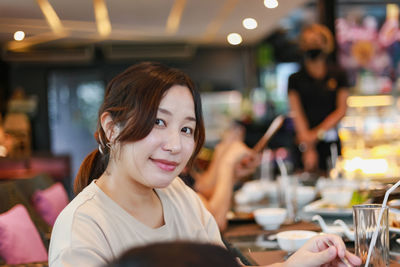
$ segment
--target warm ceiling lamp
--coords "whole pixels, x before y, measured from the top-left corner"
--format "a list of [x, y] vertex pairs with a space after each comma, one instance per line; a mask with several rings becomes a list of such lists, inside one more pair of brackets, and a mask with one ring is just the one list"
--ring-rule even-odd
[[276, 8], [279, 4], [277, 0], [264, 0], [264, 5], [268, 8]]
[[174, 4], [170, 12], [168, 19], [167, 18], [166, 32], [170, 34], [175, 34], [178, 30], [181, 20], [186, 3], [186, 0], [175, 0]]
[[233, 45], [237, 45], [241, 43], [242, 42], [242, 38], [240, 34], [236, 33], [230, 33], [227, 37], [227, 39], [229, 43], [229, 44]]
[[111, 32], [111, 24], [109, 18], [108, 11], [104, 0], [93, 0], [94, 9], [97, 26], [98, 31], [100, 35], [104, 37], [108, 36]]
[[252, 18], [245, 18], [242, 22], [242, 23], [244, 27], [245, 28], [251, 30], [257, 28], [258, 25], [256, 20]]
[[65, 33], [64, 27], [63, 26], [57, 14], [51, 5], [48, 1], [49, 0], [36, 0], [41, 10], [52, 30], [55, 34], [61, 34]]
[[394, 102], [394, 98], [390, 95], [371, 95], [369, 96], [351, 96], [347, 98], [347, 105], [350, 107], [366, 107], [385, 106], [391, 106]]
[[22, 31], [16, 31], [14, 34], [14, 40], [18, 41], [22, 41], [25, 37], [25, 33]]

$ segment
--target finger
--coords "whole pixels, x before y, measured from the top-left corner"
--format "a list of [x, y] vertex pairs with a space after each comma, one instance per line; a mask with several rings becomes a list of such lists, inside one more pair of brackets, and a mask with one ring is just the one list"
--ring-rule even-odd
[[358, 257], [352, 253], [351, 253], [348, 251], [346, 251], [346, 257], [351, 264], [357, 266], [358, 266], [362, 264], [362, 260]]
[[250, 166], [254, 165], [255, 161], [256, 161], [256, 157], [252, 151], [246, 150], [245, 152], [244, 150], [244, 155], [243, 155], [241, 160], [242, 166]]
[[332, 266], [343, 267], [348, 267], [346, 264], [340, 261], [341, 262], [339, 262], [336, 264]]
[[341, 237], [337, 236], [338, 235], [327, 234], [325, 235], [324, 235], [326, 239], [324, 239], [328, 242], [331, 242], [336, 247], [338, 252], [338, 256], [341, 258], [345, 257], [346, 252], [346, 248], [344, 243]]
[[315, 243], [316, 245], [317, 251], [321, 251], [326, 249], [330, 247], [325, 243], [323, 239], [319, 238], [320, 239], [317, 239]]
[[329, 248], [317, 253], [314, 253], [312, 257], [313, 258], [312, 260], [317, 266], [324, 264], [329, 263], [334, 260], [337, 256], [337, 251], [335, 247], [329, 247]]

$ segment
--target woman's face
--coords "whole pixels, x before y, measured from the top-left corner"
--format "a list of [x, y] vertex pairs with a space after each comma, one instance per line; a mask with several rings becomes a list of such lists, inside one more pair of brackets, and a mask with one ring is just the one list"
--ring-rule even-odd
[[119, 169], [118, 172], [125, 176], [132, 178], [137, 182], [147, 187], [154, 188], [162, 188], [168, 186], [172, 181], [183, 169], [186, 165], [192, 154], [195, 146], [194, 133], [196, 125], [194, 103], [192, 95], [187, 87], [178, 85], [173, 85], [166, 93], [162, 99], [158, 109], [156, 121], [154, 123], [154, 127], [150, 133], [142, 140], [122, 145], [120, 153], [116, 154]]
[[327, 46], [326, 42], [321, 34], [312, 30], [307, 30], [302, 33], [302, 42], [301, 47], [302, 45], [302, 50], [318, 49], [325, 50], [326, 46]]
[[326, 73], [326, 59], [323, 57], [319, 57], [313, 60], [309, 59], [306, 59], [304, 62], [305, 67], [307, 71], [310, 76], [316, 79], [322, 79], [325, 77]]

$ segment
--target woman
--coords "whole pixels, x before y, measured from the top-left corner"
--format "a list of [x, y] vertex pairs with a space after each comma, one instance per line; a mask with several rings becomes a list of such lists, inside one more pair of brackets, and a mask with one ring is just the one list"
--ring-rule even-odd
[[[205, 208], [195, 193], [180, 180], [175, 178], [187, 164], [191, 162], [202, 146], [204, 139], [204, 128], [199, 93], [195, 90], [192, 82], [184, 73], [157, 63], [141, 63], [131, 67], [114, 78], [107, 87], [103, 104], [100, 109], [98, 128], [95, 136], [100, 147], [87, 156], [82, 165], [75, 181], [75, 191], [80, 192], [58, 217], [53, 229], [49, 252], [49, 266], [101, 266], [111, 261], [130, 248], [157, 242], [180, 240], [185, 240], [223, 245], [215, 220]], [[344, 256], [345, 247], [340, 238], [331, 235], [315, 238], [310, 245], [290, 258], [307, 266], [318, 266]], [[234, 164], [243, 156], [238, 154], [230, 157], [229, 164]], [[354, 263], [358, 263], [358, 258], [347, 252], [348, 259]], [[329, 242], [335, 245], [328, 249]]]
[[335, 155], [331, 155], [331, 146], [334, 145], [339, 154], [340, 152], [340, 142], [337, 131], [337, 124], [345, 114], [347, 108], [346, 101], [348, 94], [348, 83], [345, 73], [337, 68], [328, 63], [328, 55], [332, 52], [334, 43], [333, 37], [328, 28], [322, 25], [316, 24], [307, 27], [302, 31], [300, 39], [300, 47], [304, 53], [304, 60], [303, 65], [300, 71], [290, 76], [288, 83], [288, 95], [290, 107], [293, 115], [296, 133], [298, 147], [301, 154], [297, 153], [303, 166], [305, 171], [312, 171], [325, 173], [329, 168], [327, 163], [330, 157]]
[[[215, 147], [211, 161], [206, 170], [200, 173], [193, 171], [190, 173], [194, 178], [195, 183], [193, 187], [205, 206], [210, 212], [216, 221], [220, 231], [223, 232], [227, 226], [227, 214], [231, 207], [234, 188], [236, 183], [254, 173], [261, 161], [261, 154], [256, 153], [244, 144], [243, 139], [244, 132], [239, 126], [235, 125], [224, 133], [222, 139]], [[241, 156], [243, 157], [240, 161], [236, 161], [232, 165], [232, 155], [234, 159]]]

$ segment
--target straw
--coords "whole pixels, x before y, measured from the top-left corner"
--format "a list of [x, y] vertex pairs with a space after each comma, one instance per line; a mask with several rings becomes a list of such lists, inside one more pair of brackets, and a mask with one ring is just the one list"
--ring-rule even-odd
[[372, 250], [374, 247], [375, 246], [379, 230], [380, 230], [382, 215], [383, 217], [383, 212], [386, 206], [389, 195], [400, 185], [400, 180], [395, 184], [390, 188], [390, 189], [386, 191], [382, 205], [381, 209], [379, 213], [377, 224], [377, 226], [373, 234], [369, 248], [366, 262], [365, 267], [368, 267], [370, 260], [372, 252]]
[[[281, 182], [283, 185], [284, 186], [289, 186], [289, 179], [287, 169], [282, 159], [283, 158], [277, 157], [276, 159], [279, 169], [281, 173]], [[288, 212], [290, 217], [294, 215], [294, 209], [291, 201], [290, 200], [290, 194], [286, 193], [285, 196], [285, 201], [287, 209]], [[281, 190], [283, 189], [282, 187]]]
[[271, 158], [272, 154], [271, 150], [267, 149], [265, 149], [262, 154], [262, 156], [261, 163], [262, 161], [261, 168], [261, 177], [260, 177], [262, 181], [270, 181], [271, 179], [271, 174], [270, 176], [271, 168]]
[[287, 169], [282, 159], [283, 158], [277, 157], [276, 160], [282, 176], [288, 176], [288, 174]]

